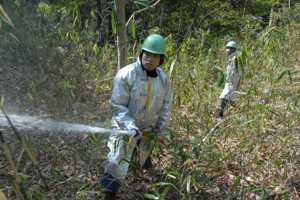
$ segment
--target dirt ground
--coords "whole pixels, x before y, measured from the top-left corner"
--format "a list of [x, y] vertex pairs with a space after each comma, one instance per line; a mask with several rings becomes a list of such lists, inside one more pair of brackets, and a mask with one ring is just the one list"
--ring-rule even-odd
[[[105, 140], [98, 139], [96, 142], [85, 135], [79, 137], [69, 136], [54, 137], [49, 135], [41, 134], [35, 135], [31, 132], [20, 132], [24, 137], [26, 134], [27, 142], [30, 151], [38, 161], [38, 166], [34, 165], [31, 159], [23, 148], [21, 143], [17, 142], [17, 138], [13, 134], [11, 130], [1, 129], [4, 139], [10, 150], [11, 155], [19, 173], [22, 178], [22, 186], [25, 191], [35, 194], [40, 192], [47, 197], [44, 199], [52, 199], [52, 197], [62, 200], [87, 199], [102, 199], [102, 193], [99, 187], [99, 179], [103, 173], [103, 168], [107, 151], [105, 147]], [[148, 176], [142, 175], [141, 170], [131, 170], [118, 195], [119, 199], [144, 199], [143, 195], [153, 182], [162, 177], [162, 173], [156, 173], [153, 180], [149, 180]], [[0, 150], [0, 189], [6, 194], [9, 199], [16, 199], [11, 183], [10, 177], [14, 177], [11, 173], [11, 167], [4, 152]], [[157, 171], [161, 167], [160, 162], [156, 157], [155, 162]]]

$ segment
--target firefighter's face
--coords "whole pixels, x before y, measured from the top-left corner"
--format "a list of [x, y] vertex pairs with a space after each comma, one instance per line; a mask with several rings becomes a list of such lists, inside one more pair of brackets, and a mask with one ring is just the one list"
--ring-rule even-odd
[[142, 63], [145, 69], [149, 71], [153, 70], [159, 65], [160, 61], [160, 56], [159, 54], [155, 54], [148, 52], [144, 51], [144, 53], [142, 55]]
[[227, 55], [229, 55], [233, 53], [234, 51], [235, 53], [235, 49], [233, 48], [227, 47], [225, 50]]

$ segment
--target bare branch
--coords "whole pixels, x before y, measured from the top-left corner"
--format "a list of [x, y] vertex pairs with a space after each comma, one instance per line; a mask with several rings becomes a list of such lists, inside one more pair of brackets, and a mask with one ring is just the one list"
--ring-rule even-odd
[[135, 18], [134, 17], [138, 14], [150, 9], [155, 7], [161, 0], [157, 0], [156, 2], [149, 6], [139, 10], [133, 12], [132, 14], [126, 23], [126, 28], [127, 28], [131, 20]]

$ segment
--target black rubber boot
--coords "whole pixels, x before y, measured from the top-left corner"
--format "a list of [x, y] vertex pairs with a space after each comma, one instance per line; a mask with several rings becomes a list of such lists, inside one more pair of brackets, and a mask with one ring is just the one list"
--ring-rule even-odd
[[105, 192], [104, 200], [116, 200], [116, 193], [110, 192]]
[[142, 169], [148, 170], [153, 168], [152, 160], [150, 156], [146, 159], [146, 160], [143, 166], [142, 165]]
[[112, 200], [116, 199], [116, 194], [118, 191], [121, 185], [119, 181], [111, 175], [107, 173], [106, 172], [100, 180], [100, 185], [103, 190], [105, 194], [104, 200]]

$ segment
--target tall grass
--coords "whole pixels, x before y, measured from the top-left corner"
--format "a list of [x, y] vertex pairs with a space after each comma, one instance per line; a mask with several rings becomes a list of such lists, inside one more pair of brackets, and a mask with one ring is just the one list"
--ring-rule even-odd
[[[259, 34], [257, 39], [251, 39], [240, 41], [239, 58], [244, 69], [243, 81], [240, 89], [241, 93], [236, 100], [234, 107], [230, 107], [226, 113], [226, 117], [213, 134], [208, 136], [212, 127], [217, 123], [211, 114], [215, 108], [218, 96], [221, 90], [220, 83], [226, 67], [223, 46], [211, 49], [206, 52], [194, 43], [201, 43], [200, 39], [187, 38], [182, 46], [171, 77], [174, 91], [174, 113], [172, 119], [173, 140], [164, 154], [171, 154], [174, 161], [166, 170], [166, 175], [163, 182], [172, 184], [172, 186], [165, 184], [164, 187], [177, 189], [172, 191], [177, 194], [179, 199], [285, 199], [299, 199], [299, 124], [300, 120], [299, 103], [299, 71], [295, 69], [296, 59], [299, 55], [299, 23], [292, 23], [284, 27], [269, 27]], [[152, 195], [159, 199], [165, 199], [164, 190], [159, 190], [155, 184]], [[209, 140], [202, 140], [207, 136]]]

